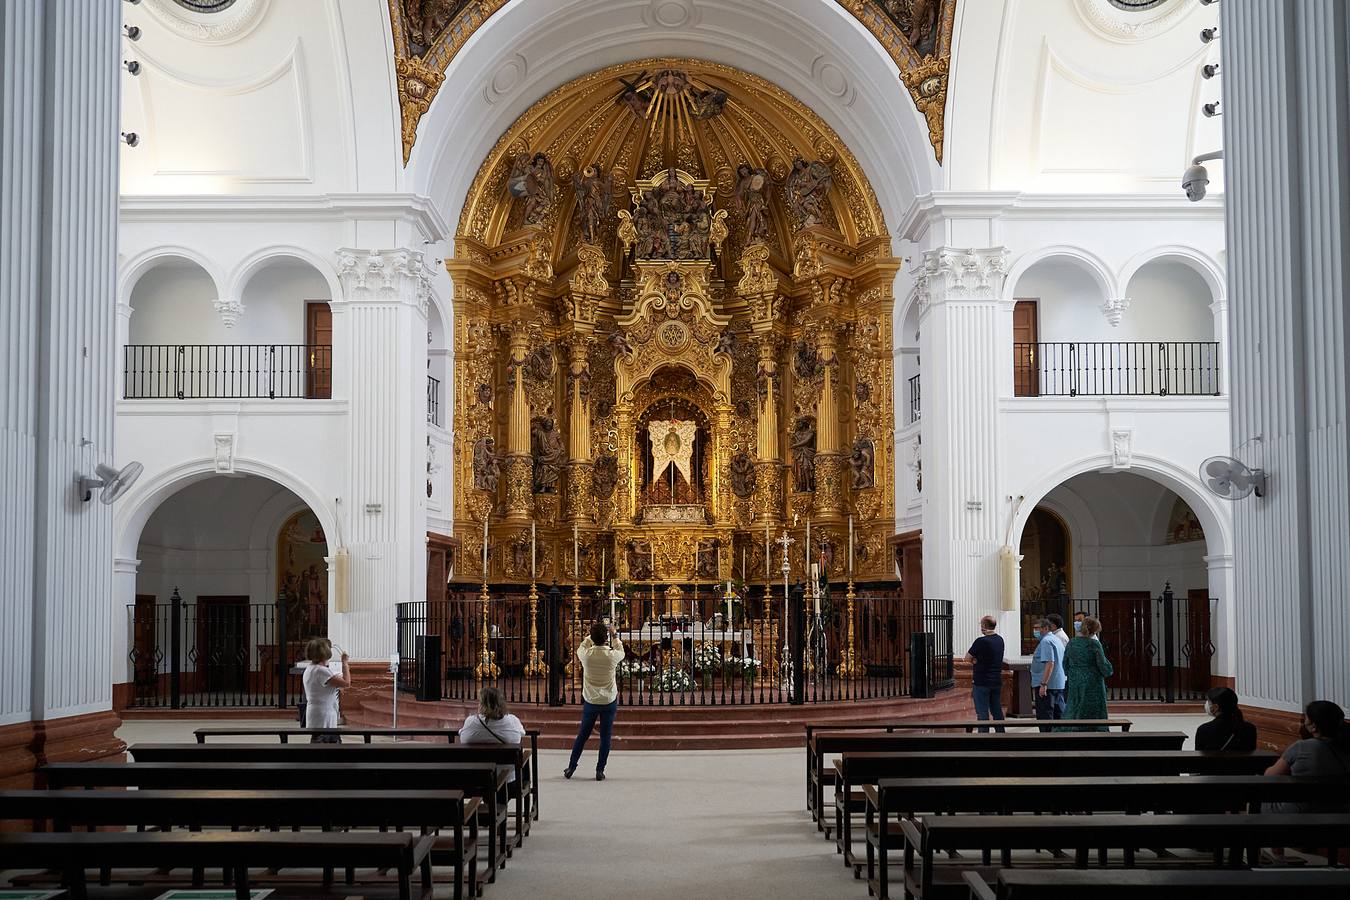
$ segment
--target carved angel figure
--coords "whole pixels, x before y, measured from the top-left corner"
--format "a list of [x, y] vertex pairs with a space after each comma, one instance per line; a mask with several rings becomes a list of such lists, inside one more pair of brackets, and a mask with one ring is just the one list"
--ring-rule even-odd
[[871, 440], [860, 436], [853, 444], [849, 460], [851, 472], [851, 486], [853, 490], [865, 490], [875, 487], [875, 447]]
[[531, 157], [526, 153], [517, 158], [508, 182], [508, 188], [512, 196], [524, 200], [524, 225], [537, 225], [543, 221], [552, 205], [556, 189], [553, 168], [546, 155], [541, 152]]
[[500, 476], [500, 459], [495, 451], [495, 442], [492, 437], [488, 436], [479, 439], [474, 443], [472, 464], [474, 483], [474, 488], [495, 494], [498, 488]]
[[737, 170], [737, 181], [734, 195], [738, 213], [743, 217], [745, 224], [745, 243], [749, 244], [766, 240], [768, 233], [769, 223], [767, 201], [765, 190], [769, 180], [767, 170], [752, 168], [748, 163], [741, 163]]
[[814, 418], [805, 416], [798, 419], [790, 436], [790, 446], [793, 457], [794, 490], [798, 492], [812, 492], [815, 487], [816, 426]]
[[531, 426], [531, 451], [534, 459], [533, 480], [533, 489], [535, 493], [554, 493], [557, 489], [561, 471], [566, 462], [566, 453], [561, 432], [556, 428], [552, 418], [542, 417], [534, 420]]
[[885, 0], [884, 6], [887, 13], [905, 32], [906, 39], [921, 56], [931, 55], [934, 49], [939, 7], [937, 0]]
[[728, 329], [721, 332], [714, 353], [722, 353], [730, 355], [735, 347], [736, 339], [735, 333]]
[[634, 351], [630, 343], [626, 334], [620, 331], [615, 331], [608, 336], [608, 342], [612, 350], [616, 356], [620, 356], [626, 359], [631, 357]]
[[548, 381], [553, 378], [556, 370], [556, 361], [552, 347], [548, 345], [541, 345], [527, 356], [524, 366], [527, 376], [535, 380]]
[[743, 451], [734, 455], [730, 463], [730, 484], [733, 495], [741, 499], [747, 499], [751, 497], [754, 491], [756, 482], [756, 474], [753, 462], [748, 454]]
[[706, 120], [720, 115], [724, 110], [728, 97], [726, 92], [716, 88], [710, 88], [702, 91], [696, 90], [692, 91], [693, 116], [697, 119]]
[[408, 36], [414, 47], [414, 53], [420, 57], [434, 42], [437, 36], [453, 19], [469, 0], [403, 0]]
[[786, 184], [789, 203], [801, 227], [805, 228], [820, 224], [824, 221], [824, 205], [827, 193], [832, 185], [832, 177], [829, 167], [821, 161], [809, 162], [798, 156], [794, 161]]
[[806, 381], [815, 379], [821, 370], [822, 364], [819, 352], [805, 340], [798, 340], [794, 345], [794, 353], [792, 361], [794, 375], [799, 379]]
[[595, 459], [592, 474], [592, 490], [595, 497], [601, 501], [609, 499], [613, 495], [618, 479], [618, 461], [615, 455], [603, 454]]
[[601, 173], [598, 167], [593, 164], [587, 166], [572, 179], [576, 196], [575, 215], [583, 240], [588, 243], [596, 243], [598, 234], [604, 222], [608, 219], [612, 205], [613, 189], [613, 173]]

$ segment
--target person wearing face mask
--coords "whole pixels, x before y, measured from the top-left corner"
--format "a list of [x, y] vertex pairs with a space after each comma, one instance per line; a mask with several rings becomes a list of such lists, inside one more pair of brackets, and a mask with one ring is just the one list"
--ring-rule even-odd
[[[1113, 675], [1113, 666], [1106, 658], [1100, 642], [1093, 640], [1101, 630], [1100, 622], [1095, 617], [1084, 617], [1080, 633], [1071, 640], [1064, 654], [1063, 663], [1067, 685], [1066, 719], [1104, 719], [1108, 717], [1105, 679]], [[1073, 729], [1080, 730], [1108, 731], [1106, 725], [1087, 729]]]
[[[1278, 761], [1266, 770], [1265, 774], [1277, 776], [1285, 775], [1321, 777], [1350, 777], [1350, 727], [1346, 726], [1344, 710], [1332, 701], [1318, 700], [1307, 705], [1299, 732], [1301, 739], [1290, 745]], [[1296, 802], [1270, 803], [1263, 808], [1272, 813], [1334, 813], [1347, 811], [1346, 803], [1334, 801]]]
[[1063, 628], [1062, 618], [1057, 614], [1048, 614], [1046, 620], [1050, 626], [1051, 633], [1060, 643], [1062, 650], [1066, 650], [1070, 639], [1069, 635]]
[[[1058, 720], [1064, 718], [1066, 678], [1063, 667], [1063, 645], [1053, 633], [1051, 622], [1047, 616], [1039, 621], [1033, 631], [1033, 638], [1038, 641], [1031, 665], [1031, 677], [1035, 701], [1036, 719], [1041, 720]], [[1041, 732], [1048, 732], [1053, 729], [1050, 725], [1040, 727]]]
[[1239, 708], [1239, 697], [1230, 687], [1214, 687], [1207, 692], [1204, 708], [1205, 713], [1212, 718], [1198, 727], [1195, 738], [1195, 749], [1201, 751], [1240, 751], [1249, 752], [1256, 749], [1257, 732], [1255, 726], [1245, 720]]

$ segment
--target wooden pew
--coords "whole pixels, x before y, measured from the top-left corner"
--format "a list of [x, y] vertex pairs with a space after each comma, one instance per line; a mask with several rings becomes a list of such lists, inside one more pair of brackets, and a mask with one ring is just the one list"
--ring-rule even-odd
[[419, 742], [361, 744], [171, 743], [138, 743], [127, 749], [136, 762], [240, 763], [253, 762], [393, 762], [422, 763], [459, 762], [489, 763], [512, 768], [522, 789], [506, 796], [514, 796], [513, 811], [515, 838], [507, 843], [506, 854], [510, 854], [515, 846], [522, 843], [527, 832], [528, 808], [528, 791], [523, 788], [531, 757], [530, 751], [517, 745], [447, 744]]
[[[1015, 733], [961, 734], [926, 733], [920, 734], [851, 730], [818, 729], [808, 738], [808, 758], [814, 767], [808, 774], [808, 783], [814, 798], [808, 805], [823, 810], [825, 785], [832, 780], [826, 775], [828, 755], [849, 752], [888, 751], [902, 752], [979, 749], [1022, 751], [1031, 748], [1082, 750], [1103, 749], [1180, 750], [1188, 736], [1182, 732], [1087, 732], [1043, 733], [1036, 731]], [[823, 815], [816, 817], [817, 829], [830, 837], [830, 830]]]
[[[893, 733], [899, 731], [933, 731], [956, 730], [973, 733], [980, 727], [1000, 725], [1006, 728], [1038, 728], [1043, 723], [1038, 720], [1026, 718], [1010, 718], [998, 722], [974, 720], [919, 721], [910, 719], [888, 722], [852, 723], [806, 723], [805, 728], [807, 756], [807, 807], [815, 821], [821, 812], [816, 805], [817, 795], [815, 788], [817, 778], [824, 776], [828, 785], [832, 770], [826, 765], [818, 765], [812, 740], [813, 734], [818, 731], [871, 731], [883, 733]], [[1117, 728], [1128, 733], [1133, 724], [1132, 720], [1119, 718], [1097, 720], [1059, 720], [1055, 723], [1061, 727], [1106, 728]]]
[[1134, 847], [1213, 849], [1212, 868], [1222, 868], [1225, 850], [1231, 850], [1232, 865], [1239, 865], [1245, 849], [1249, 866], [1259, 865], [1259, 854], [1247, 849], [1288, 844], [1327, 847], [1332, 860], [1338, 847], [1350, 845], [1350, 814], [1257, 814], [1253, 815], [1167, 815], [1145, 816], [1102, 815], [1034, 816], [934, 816], [900, 820], [904, 841], [905, 895], [928, 900], [943, 897], [964, 897], [969, 895], [962, 866], [934, 866], [935, 856], [954, 850], [998, 850], [1003, 868], [1011, 866], [1011, 851], [1053, 847], [1075, 848], [1075, 867], [1087, 868], [1091, 847], [1123, 850], [1125, 868], [1134, 867]]
[[[314, 792], [290, 790], [264, 791], [177, 790], [97, 791], [0, 791], [0, 819], [49, 820], [53, 831], [66, 832], [76, 828], [114, 827], [200, 830], [213, 827], [277, 829], [299, 827], [321, 828], [325, 831], [349, 828], [415, 828], [422, 834], [445, 828], [451, 835], [439, 836], [433, 848], [431, 862], [448, 859], [454, 873], [453, 897], [462, 900], [466, 886], [472, 894], [477, 878], [477, 808], [480, 801], [456, 790], [380, 791], [326, 791], [318, 798]], [[200, 882], [200, 872], [194, 872], [194, 886]], [[325, 884], [332, 876], [325, 870]]]
[[467, 797], [478, 798], [486, 809], [494, 839], [487, 840], [487, 869], [479, 874], [479, 880], [495, 881], [496, 871], [506, 864], [506, 816], [498, 797], [506, 784], [507, 772], [490, 763], [283, 762], [218, 764], [209, 762], [189, 763], [92, 763], [50, 763], [40, 771], [52, 789], [116, 787], [175, 790], [303, 790], [313, 794], [330, 790], [462, 790]]
[[194, 832], [0, 833], [0, 869], [33, 868], [62, 870], [72, 899], [83, 900], [86, 896], [85, 869], [162, 867], [169, 859], [176, 866], [195, 869], [220, 868], [232, 871], [237, 899], [249, 898], [249, 868], [330, 868], [354, 866], [396, 870], [400, 900], [412, 900], [411, 878], [414, 871], [421, 869], [423, 896], [431, 896], [430, 854], [436, 836], [405, 833], [355, 832], [297, 833], [201, 831]]
[[[363, 743], [371, 743], [374, 737], [384, 737], [396, 740], [400, 738], [437, 737], [452, 743], [458, 742], [458, 728], [363, 728], [346, 726], [334, 728], [315, 728], [255, 726], [241, 727], [212, 727], [196, 728], [193, 733], [197, 743], [205, 743], [207, 738], [262, 737], [277, 737], [281, 743], [288, 743], [291, 737], [304, 738], [325, 735], [360, 738]], [[538, 729], [527, 729], [525, 733], [529, 741], [531, 754], [529, 764], [526, 768], [530, 796], [526, 832], [529, 832], [528, 820], [539, 820]]]
[[[1350, 780], [1339, 778], [1311, 778], [1201, 775], [1195, 776], [1095, 776], [1088, 791], [1068, 791], [1058, 778], [885, 778], [862, 789], [868, 798], [865, 825], [869, 891], [884, 898], [888, 893], [889, 851], [903, 847], [903, 834], [896, 818], [931, 813], [979, 813], [1005, 815], [1021, 814], [1177, 812], [1182, 813], [1259, 812], [1263, 804], [1279, 801], [1294, 802], [1337, 800], [1350, 804]], [[983, 864], [991, 863], [986, 851]]]
[[[1070, 753], [1043, 750], [1016, 752], [846, 752], [835, 763], [836, 851], [843, 854], [845, 865], [853, 868], [855, 876], [860, 878], [863, 864], [852, 853], [852, 808], [865, 809], [861, 786], [876, 783], [882, 778], [957, 777], [1050, 777], [1063, 779], [1125, 775], [1153, 776], [1192, 774], [1237, 775], [1261, 774], [1279, 757], [1271, 752], [1122, 751], [1088, 750]], [[1049, 734], [1043, 738], [1055, 738], [1061, 735]]]
[[1137, 900], [1140, 896], [1153, 900], [1193, 900], [1198, 897], [1222, 897], [1226, 900], [1267, 900], [1274, 896], [1296, 897], [1300, 900], [1340, 900], [1350, 895], [1350, 870], [1252, 870], [1237, 872], [1212, 870], [1190, 871], [1126, 870], [1095, 871], [1006, 869], [999, 872], [997, 885], [990, 885], [976, 872], [965, 872], [971, 900], [1081, 900], [1085, 897], [1103, 900]]

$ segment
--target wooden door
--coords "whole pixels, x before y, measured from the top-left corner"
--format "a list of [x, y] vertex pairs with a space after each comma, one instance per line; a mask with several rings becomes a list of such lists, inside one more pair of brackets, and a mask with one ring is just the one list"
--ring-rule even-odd
[[306, 303], [306, 397], [312, 399], [331, 399], [332, 375], [332, 318], [331, 307], [327, 301], [311, 301]]
[[1039, 358], [1038, 301], [1033, 299], [1015, 300], [1013, 315], [1014, 371], [1014, 396], [1040, 396]]
[[[152, 594], [136, 594], [133, 615], [133, 681], [136, 697], [152, 697], [156, 694], [158, 685], [157, 644], [157, 597]], [[166, 613], [165, 620], [163, 659], [168, 658], [169, 622]]]
[[1128, 693], [1132, 689], [1137, 689], [1140, 696], [1144, 695], [1143, 689], [1153, 684], [1155, 656], [1161, 660], [1153, 641], [1153, 600], [1148, 592], [1104, 591], [1099, 593], [1102, 647], [1114, 668], [1114, 674], [1108, 681], [1108, 686]]
[[1183, 689], [1187, 687], [1193, 692], [1203, 693], [1211, 687], [1211, 666], [1213, 651], [1211, 628], [1211, 610], [1209, 592], [1207, 588], [1189, 590], [1186, 598], [1187, 608], [1185, 614], [1185, 633], [1180, 636], [1183, 643], [1177, 652], [1177, 663], [1183, 669], [1177, 684]]
[[242, 693], [246, 691], [251, 651], [248, 616], [250, 599], [246, 596], [225, 595], [221, 596], [198, 596], [196, 604], [195, 659], [198, 689], [207, 692]]

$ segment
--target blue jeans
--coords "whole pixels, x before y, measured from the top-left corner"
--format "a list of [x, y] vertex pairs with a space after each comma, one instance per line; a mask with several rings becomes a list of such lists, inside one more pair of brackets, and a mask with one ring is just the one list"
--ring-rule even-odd
[[576, 768], [586, 743], [590, 736], [598, 718], [601, 728], [598, 760], [596, 772], [604, 772], [610, 750], [613, 726], [617, 712], [618, 704], [618, 700], [606, 705], [599, 705], [583, 701], [582, 717], [577, 737], [572, 748], [569, 766], [570, 770]]
[[[1043, 697], [1039, 689], [1034, 687], [1035, 695], [1036, 720], [1059, 720], [1063, 718], [1066, 704], [1066, 689], [1047, 689]], [[1052, 730], [1051, 726], [1041, 726], [1039, 731], [1048, 732]]]
[[[972, 690], [972, 697], [977, 719], [981, 721], [992, 719], [996, 721], [1004, 721], [1004, 715], [1001, 705], [1001, 686], [989, 686], [973, 685]], [[979, 733], [989, 733], [989, 727], [979, 727]], [[1004, 733], [1005, 729], [998, 725], [994, 730], [998, 733]]]

